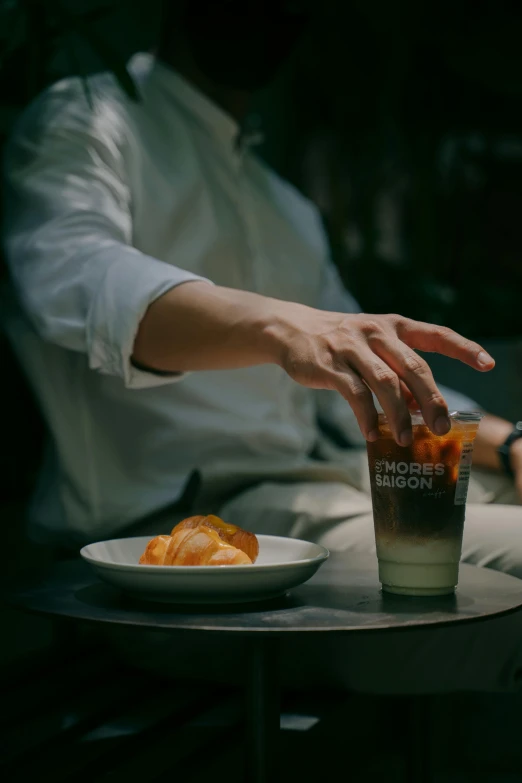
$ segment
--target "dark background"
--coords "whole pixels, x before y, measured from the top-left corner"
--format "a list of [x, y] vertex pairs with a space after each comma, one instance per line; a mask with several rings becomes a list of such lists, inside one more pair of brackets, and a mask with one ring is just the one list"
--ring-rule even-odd
[[[522, 334], [519, 300], [522, 289], [520, 250], [522, 243], [522, 3], [487, 0], [394, 0], [325, 0], [313, 3], [310, 34], [272, 88], [259, 98], [257, 108], [267, 138], [260, 150], [271, 164], [317, 202], [325, 217], [335, 258], [347, 284], [367, 311], [398, 311], [409, 316], [445, 323], [475, 338], [508, 338]], [[105, 64], [120, 69], [132, 52], [153, 47], [158, 23], [159, 1], [97, 2], [93, 0], [0, 0], [0, 38], [14, 50], [0, 62], [0, 129], [4, 135], [19, 108], [44, 85], [66, 73], [86, 73]]]
[[[522, 3], [487, 0], [324, 0], [312, 3], [312, 21], [309, 34], [272, 87], [258, 97], [254, 108], [266, 137], [258, 152], [319, 205], [330, 237], [332, 253], [345, 282], [367, 312], [394, 312], [451, 326], [470, 337], [493, 344], [499, 368], [491, 382], [455, 364], [433, 359], [441, 380], [470, 393], [486, 407], [505, 416], [520, 418], [517, 400], [522, 400], [522, 265], [520, 261], [522, 242]], [[0, 0], [0, 141], [4, 141], [19, 111], [43, 86], [70, 72], [83, 75], [108, 66], [124, 81], [124, 63], [133, 52], [152, 48], [158, 31], [159, 0], [82, 0]], [[5, 449], [0, 459], [2, 500], [26, 496], [39, 460], [42, 426], [31, 397], [4, 340], [0, 347]]]
[[318, 202], [328, 221], [333, 251], [346, 283], [367, 311], [397, 311], [415, 318], [444, 323], [477, 339], [505, 337], [522, 334], [519, 303], [522, 286], [520, 251], [522, 244], [522, 117], [520, 101], [522, 92], [521, 3], [458, 0], [451, 2], [387, 2], [322, 2], [309, 42], [286, 85], [284, 122], [279, 118], [280, 146], [273, 162]]

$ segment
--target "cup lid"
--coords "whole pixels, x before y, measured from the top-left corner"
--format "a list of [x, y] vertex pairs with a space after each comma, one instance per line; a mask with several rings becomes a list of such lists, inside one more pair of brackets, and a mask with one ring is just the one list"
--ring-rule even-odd
[[[458, 411], [454, 410], [449, 412], [449, 417], [454, 421], [469, 423], [478, 422], [486, 415], [480, 411]], [[419, 409], [410, 411], [413, 425], [424, 425], [425, 421], [422, 413]], [[379, 417], [380, 422], [387, 422], [388, 420], [386, 414], [380, 412]]]
[[449, 417], [459, 421], [468, 422], [480, 421], [484, 417], [485, 413], [478, 411], [452, 411], [449, 413]]

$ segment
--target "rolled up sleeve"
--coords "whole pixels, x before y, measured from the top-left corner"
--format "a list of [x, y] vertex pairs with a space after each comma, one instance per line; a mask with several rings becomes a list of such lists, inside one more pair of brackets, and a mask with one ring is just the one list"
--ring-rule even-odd
[[90, 369], [121, 377], [128, 388], [144, 388], [169, 383], [181, 378], [184, 373], [156, 373], [137, 368], [131, 361], [134, 342], [139, 324], [150, 304], [156, 299], [177, 285], [202, 278], [149, 257], [145, 258], [138, 252], [126, 247], [125, 257], [117, 259], [107, 259], [105, 277], [92, 299], [86, 322], [86, 343]]
[[144, 254], [132, 247], [132, 214], [131, 195], [126, 175], [125, 132], [113, 115], [110, 127], [96, 127], [96, 114], [75, 95], [60, 95], [46, 98], [44, 108], [37, 105], [27, 113], [8, 146], [5, 162], [5, 214], [4, 236], [6, 256], [15, 288], [25, 311], [42, 338], [69, 350], [84, 353], [92, 370], [120, 377], [128, 388], [137, 388], [159, 385], [175, 381], [180, 375], [162, 375], [136, 368], [131, 360], [135, 337], [141, 320], [152, 302], [177, 285], [204, 279], [183, 269]]

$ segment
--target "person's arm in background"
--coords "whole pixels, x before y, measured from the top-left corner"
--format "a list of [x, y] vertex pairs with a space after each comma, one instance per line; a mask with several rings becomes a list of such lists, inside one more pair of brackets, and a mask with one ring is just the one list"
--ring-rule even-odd
[[[486, 412], [480, 425], [474, 447], [473, 464], [499, 472], [502, 468], [497, 451], [513, 429], [513, 423]], [[352, 296], [347, 292], [333, 263], [326, 261], [324, 271], [321, 304], [324, 309], [349, 312], [360, 312], [361, 308]], [[319, 415], [330, 420], [332, 425], [339, 428], [347, 441], [355, 445], [363, 445], [365, 441], [358, 437], [351, 412], [341, 405], [342, 401], [326, 392], [320, 391], [318, 397]], [[443, 395], [450, 410], [481, 410], [481, 406], [469, 397], [439, 384], [437, 385]], [[511, 444], [511, 460], [515, 475], [515, 481], [518, 493], [522, 500], [522, 438]]]
[[25, 117], [25, 130], [15, 137], [7, 169], [7, 255], [13, 279], [25, 309], [43, 338], [65, 348], [86, 354], [91, 369], [121, 377], [127, 386], [138, 387], [171, 381], [146, 370], [168, 373], [216, 369], [222, 370], [271, 363], [280, 365], [294, 380], [308, 387], [337, 390], [349, 403], [367, 440], [376, 438], [377, 415], [370, 388], [388, 414], [395, 438], [403, 444], [411, 442], [411, 420], [401, 392], [401, 382], [407, 386], [418, 401], [429, 426], [441, 435], [450, 428], [446, 405], [425, 362], [417, 356], [413, 349], [433, 350], [461, 360], [478, 370], [490, 370], [494, 363], [479, 346], [448, 330], [395, 316], [371, 316], [329, 312], [212, 285], [183, 270], [183, 257], [177, 268], [132, 249], [131, 196], [125, 175], [129, 161], [125, 160], [127, 127], [119, 128], [116, 112], [90, 112], [79, 88], [80, 97], [53, 93], [47, 103], [44, 124], [39, 117]]
[[[473, 459], [474, 463], [493, 470], [498, 470], [502, 468], [497, 450], [505, 441], [513, 429], [513, 424], [501, 418], [489, 414], [484, 417], [480, 425], [474, 449]], [[510, 451], [510, 460], [519, 497], [522, 501], [522, 439], [518, 439], [511, 444]]]

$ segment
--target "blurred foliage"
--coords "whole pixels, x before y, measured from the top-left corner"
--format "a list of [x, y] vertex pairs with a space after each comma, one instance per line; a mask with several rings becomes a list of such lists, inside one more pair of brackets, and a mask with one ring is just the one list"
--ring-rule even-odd
[[[519, 0], [445, 0], [421, 2], [410, 0], [324, 0], [313, 3], [311, 32], [274, 86], [256, 102], [268, 139], [260, 152], [319, 205], [330, 237], [333, 255], [346, 283], [367, 311], [392, 311], [447, 324], [478, 338], [522, 335], [520, 296], [522, 292], [522, 108], [522, 5]], [[124, 63], [133, 51], [151, 46], [157, 28], [159, 0], [0, 0], [0, 113], [22, 107], [42, 86], [67, 73], [83, 75], [88, 97], [88, 72], [102, 68], [113, 70], [127, 94], [137, 97]]]

